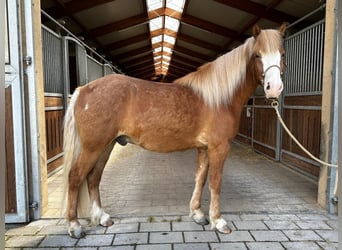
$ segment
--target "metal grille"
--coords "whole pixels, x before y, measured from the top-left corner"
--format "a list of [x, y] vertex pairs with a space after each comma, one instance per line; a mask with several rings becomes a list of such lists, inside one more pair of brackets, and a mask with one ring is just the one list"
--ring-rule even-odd
[[43, 57], [44, 79], [44, 92], [51, 93], [63, 93], [63, 59], [62, 40], [61, 36], [55, 33], [44, 26], [42, 26], [42, 39]]
[[103, 76], [103, 68], [102, 64], [96, 61], [96, 60], [89, 56], [87, 56], [87, 70], [88, 82], [90, 82]]
[[323, 20], [285, 39], [284, 45], [286, 52], [286, 56], [285, 60], [288, 66], [285, 71], [284, 82], [285, 86], [284, 93], [286, 95], [311, 94], [320, 94], [322, 90], [323, 59], [324, 35], [324, 20]]
[[114, 70], [109, 66], [111, 65], [105, 64], [103, 66], [104, 71], [104, 75], [107, 75], [115, 73], [114, 72]]

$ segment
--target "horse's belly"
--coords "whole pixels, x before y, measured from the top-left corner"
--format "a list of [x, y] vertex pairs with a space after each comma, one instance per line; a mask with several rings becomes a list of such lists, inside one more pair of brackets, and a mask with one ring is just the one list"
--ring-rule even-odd
[[180, 151], [203, 146], [201, 142], [196, 141], [196, 137], [192, 136], [193, 135], [177, 134], [168, 135], [161, 133], [144, 133], [139, 136], [132, 136], [128, 135], [120, 136], [115, 140], [122, 145], [126, 145], [128, 143], [136, 144], [148, 150], [158, 152], [169, 152]]

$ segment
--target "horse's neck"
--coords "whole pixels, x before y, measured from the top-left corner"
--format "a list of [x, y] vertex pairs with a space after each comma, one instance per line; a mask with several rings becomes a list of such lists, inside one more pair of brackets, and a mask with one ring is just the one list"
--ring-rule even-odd
[[246, 82], [241, 83], [241, 86], [237, 91], [233, 99], [231, 108], [232, 107], [235, 114], [239, 117], [240, 117], [242, 111], [244, 106], [248, 101], [254, 92], [257, 86], [257, 83], [254, 78], [249, 75], [251, 74], [247, 74], [245, 81]]

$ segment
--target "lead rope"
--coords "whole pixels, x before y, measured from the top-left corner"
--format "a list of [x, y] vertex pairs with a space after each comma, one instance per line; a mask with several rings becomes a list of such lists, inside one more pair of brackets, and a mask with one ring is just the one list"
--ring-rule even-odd
[[338, 168], [338, 165], [328, 163], [321, 160], [313, 155], [298, 141], [290, 131], [284, 122], [281, 116], [280, 115], [278, 108], [278, 102], [277, 100], [273, 100], [271, 104], [271, 105], [275, 110], [278, 118], [284, 129], [288, 134], [296, 143], [301, 149], [313, 159], [318, 162], [324, 165], [336, 168]]

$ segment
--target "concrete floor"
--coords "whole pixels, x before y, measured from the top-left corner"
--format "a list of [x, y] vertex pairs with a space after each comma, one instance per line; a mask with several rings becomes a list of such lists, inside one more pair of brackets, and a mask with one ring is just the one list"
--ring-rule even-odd
[[[197, 150], [192, 150], [167, 154], [151, 152], [134, 145], [128, 145], [124, 147], [116, 145], [105, 169], [100, 186], [102, 198], [102, 203], [106, 211], [112, 216], [135, 216], [188, 214], [189, 210], [188, 204], [194, 188], [194, 180], [197, 158]], [[225, 163], [221, 196], [221, 212], [226, 213], [238, 213], [242, 212], [265, 213], [301, 212], [319, 209], [316, 204], [317, 188], [316, 184], [289, 170], [279, 163], [270, 160], [254, 152], [248, 147], [234, 142], [231, 152]], [[62, 173], [58, 173], [49, 179], [49, 210], [43, 218], [60, 218], [60, 203], [63, 192]], [[204, 211], [208, 211], [209, 197], [208, 182], [203, 195], [203, 205]]]
[[[225, 164], [221, 197], [221, 208], [223, 216], [233, 231], [230, 235], [220, 234], [210, 229], [210, 226], [201, 226], [194, 223], [188, 216], [189, 211], [188, 204], [193, 191], [197, 154], [195, 150], [165, 154], [153, 153], [132, 145], [124, 147], [117, 146], [113, 152], [104, 173], [101, 184], [102, 204], [115, 221], [112, 227], [89, 227], [86, 221], [82, 220], [87, 236], [82, 239], [71, 239], [67, 233], [67, 223], [60, 216], [60, 202], [63, 191], [61, 172], [49, 178], [49, 210], [42, 219], [25, 225], [7, 225], [5, 236], [5, 250], [52, 249], [106, 250], [113, 249], [138, 250], [183, 250], [187, 249], [206, 250], [239, 249], [243, 250], [284, 249], [312, 250], [317, 249], [338, 249], [338, 227], [337, 216], [329, 214], [316, 205], [317, 185], [310, 181], [288, 170], [282, 165], [255, 153], [248, 147], [238, 144], [233, 144], [231, 155]], [[209, 196], [208, 187], [203, 196], [203, 210], [208, 213]]]

